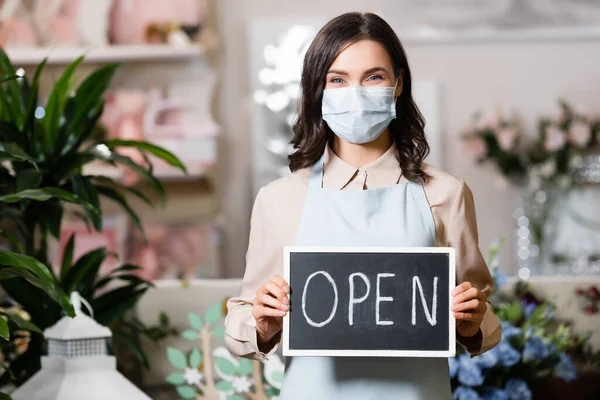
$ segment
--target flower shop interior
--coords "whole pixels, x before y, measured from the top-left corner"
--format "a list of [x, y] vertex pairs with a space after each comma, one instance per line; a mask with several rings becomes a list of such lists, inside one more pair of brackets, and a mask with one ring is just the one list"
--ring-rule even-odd
[[0, 0], [0, 295], [0, 399], [33, 400], [110, 399], [278, 399], [282, 386], [285, 358], [279, 351], [261, 362], [233, 356], [224, 345], [226, 300], [240, 294], [254, 200], [260, 188], [286, 174], [304, 54], [321, 25], [345, 11], [376, 12], [392, 26], [404, 45], [413, 75], [413, 96], [426, 121], [426, 135], [432, 150], [426, 162], [465, 180], [474, 194], [480, 245], [494, 279], [495, 290], [490, 299], [503, 326], [502, 340], [494, 349], [471, 359], [459, 346], [448, 364], [454, 399], [600, 399], [600, 68], [600, 2], [587, 0], [497, 0], [489, 3], [466, 0], [289, 0], [93, 0]]

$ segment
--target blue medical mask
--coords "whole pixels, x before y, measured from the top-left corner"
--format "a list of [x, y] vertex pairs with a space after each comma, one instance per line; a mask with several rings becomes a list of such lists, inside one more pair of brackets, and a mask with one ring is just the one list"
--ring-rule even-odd
[[377, 139], [396, 116], [395, 100], [394, 96], [396, 87], [373, 87], [349, 86], [342, 88], [327, 89], [323, 91], [322, 112], [322, 118], [336, 135], [345, 141], [356, 144], [364, 144]]

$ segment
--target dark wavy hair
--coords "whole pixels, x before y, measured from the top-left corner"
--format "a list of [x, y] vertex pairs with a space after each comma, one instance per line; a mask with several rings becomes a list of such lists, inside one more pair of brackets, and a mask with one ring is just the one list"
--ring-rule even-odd
[[294, 151], [289, 157], [289, 165], [292, 172], [315, 164], [321, 157], [328, 142], [332, 140], [334, 134], [322, 119], [322, 98], [327, 72], [338, 55], [349, 45], [360, 40], [372, 40], [381, 43], [389, 53], [394, 69], [395, 78], [403, 71], [403, 90], [396, 102], [396, 117], [389, 126], [389, 131], [398, 150], [398, 160], [404, 177], [413, 182], [423, 182], [427, 177], [422, 168], [422, 162], [429, 152], [429, 147], [424, 134], [425, 121], [412, 97], [412, 78], [406, 55], [401, 42], [391, 27], [380, 17], [371, 13], [358, 13], [354, 12], [341, 15], [328, 22], [318, 33], [308, 49], [304, 60], [301, 80], [302, 98], [299, 107], [299, 116], [293, 128], [294, 136], [292, 140]]

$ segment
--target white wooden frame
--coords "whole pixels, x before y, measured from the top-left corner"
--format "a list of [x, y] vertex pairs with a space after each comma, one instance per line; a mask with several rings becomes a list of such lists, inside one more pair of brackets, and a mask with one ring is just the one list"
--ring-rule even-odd
[[[449, 310], [449, 320], [448, 328], [449, 346], [447, 350], [436, 351], [418, 350], [304, 350], [290, 349], [289, 336], [289, 329], [290, 321], [289, 313], [283, 317], [282, 350], [284, 356], [332, 356], [341, 357], [345, 356], [362, 357], [453, 357], [456, 353], [456, 322], [453, 316], [453, 312]], [[449, 279], [448, 286], [449, 306], [453, 305], [451, 292], [455, 286], [455, 249], [442, 247], [313, 247], [289, 246], [284, 248], [284, 278], [288, 283], [290, 279], [290, 256], [294, 253], [443, 253], [449, 255]]]

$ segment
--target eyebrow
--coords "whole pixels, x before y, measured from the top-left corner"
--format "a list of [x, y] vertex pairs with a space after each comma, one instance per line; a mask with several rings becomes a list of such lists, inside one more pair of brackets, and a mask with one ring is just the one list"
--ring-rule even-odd
[[[374, 67], [369, 69], [364, 72], [364, 75], [371, 74], [377, 72], [382, 72], [389, 73], [387, 69], [383, 67]], [[348, 73], [344, 71], [336, 70], [329, 70], [328, 73], [329, 74], [344, 75], [348, 75]]]

